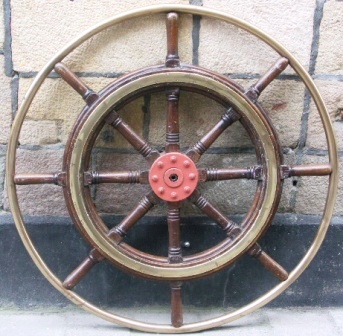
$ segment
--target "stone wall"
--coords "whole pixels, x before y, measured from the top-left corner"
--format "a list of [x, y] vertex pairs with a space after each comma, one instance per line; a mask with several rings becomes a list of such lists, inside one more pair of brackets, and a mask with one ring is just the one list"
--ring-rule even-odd
[[[157, 0], [134, 1], [28, 0], [4, 0], [0, 5], [0, 85], [1, 89], [0, 132], [0, 249], [1, 288], [0, 304], [26, 306], [66, 302], [42, 282], [42, 277], [28, 260], [13, 226], [5, 184], [5, 158], [11, 123], [29, 87], [40, 69], [69, 41], [93, 25], [118, 13], [148, 5], [165, 3]], [[167, 3], [190, 4], [216, 9], [241, 18], [263, 30], [283, 44], [303, 64], [317, 84], [329, 111], [337, 137], [340, 165], [343, 164], [343, 28], [343, 0], [262, 0], [168, 0]], [[64, 63], [96, 92], [126, 73], [151, 65], [163, 64], [166, 54], [165, 15], [156, 15], [128, 21], [106, 30], [83, 44], [65, 59]], [[219, 21], [197, 16], [181, 15], [179, 51], [182, 62], [202, 66], [218, 72], [247, 88], [254, 83], [280, 56], [254, 37], [239, 29]], [[84, 106], [83, 100], [55, 73], [51, 73], [34, 100], [24, 123], [18, 145], [17, 173], [43, 173], [60, 171], [67, 139], [76, 118]], [[325, 163], [329, 162], [325, 137], [317, 110], [297, 75], [289, 66], [263, 93], [259, 100], [267, 112], [279, 135], [286, 164]], [[285, 180], [279, 211], [274, 224], [262, 240], [262, 247], [289, 270], [303, 255], [316, 231], [325, 202], [328, 176], [320, 177], [296, 177]], [[47, 258], [62, 279], [83, 259], [89, 249], [71, 225], [60, 187], [53, 185], [17, 186], [20, 204], [39, 249], [45, 253], [54, 252]], [[343, 296], [341, 263], [343, 210], [342, 192], [340, 187], [331, 231], [317, 262], [275, 305], [341, 305]], [[276, 281], [257, 264], [244, 258], [242, 262], [216, 276], [215, 281], [200, 280], [200, 291], [206, 294], [204, 301], [192, 302], [193, 294], [184, 297], [193, 304], [226, 305], [237, 296], [237, 305], [255, 293], [255, 284], [263, 287]], [[131, 102], [119, 111], [124, 120], [153, 146], [160, 149], [164, 146], [166, 100], [163, 92], [143, 96]], [[190, 147], [217, 122], [226, 108], [202, 95], [183, 91], [180, 100], [181, 145], [183, 149]], [[198, 164], [203, 167], [247, 167], [257, 163], [252, 142], [242, 126], [237, 122], [226, 130]], [[122, 284], [114, 290], [126, 297], [119, 304], [135, 304], [141, 294], [146, 304], [164, 301], [159, 293], [166, 291], [165, 286], [146, 288], [148, 281], [140, 280], [134, 295], [126, 295], [128, 281], [137, 281], [102, 264], [79, 289], [91, 295], [103, 297], [108, 304], [112, 304], [110, 291], [114, 282]], [[101, 170], [141, 169], [146, 163], [117, 131], [105, 126], [98, 137], [92, 156], [92, 169]], [[256, 188], [255, 180], [232, 180], [202, 185], [201, 190], [208, 198], [232, 218], [238, 222], [250, 207]], [[104, 184], [92, 187], [92, 196], [99, 212], [111, 223], [130, 210], [146, 192], [148, 186]], [[196, 253], [199, 247], [211, 243], [219, 233], [214, 231], [211, 221], [202, 219], [205, 229], [193, 228], [192, 216], [200, 214], [190, 203], [181, 210], [185, 220], [185, 239], [191, 241], [190, 253]], [[156, 217], [148, 217], [143, 221], [147, 228], [139, 226], [129, 239], [143, 248], [154, 246], [159, 230], [156, 225]], [[160, 206], [148, 215], [154, 216], [165, 214], [165, 207]], [[196, 283], [191, 282], [187, 288], [197, 294]], [[167, 235], [162, 229], [161, 242], [166, 244]], [[10, 252], [19, 262], [14, 263], [8, 256]], [[165, 245], [155, 249], [165, 251]], [[214, 291], [207, 291], [212, 283]]]
[[[4, 184], [4, 158], [12, 120], [34, 77], [47, 61], [71, 39], [96, 23], [118, 13], [145, 5], [162, 3], [159, 1], [101, 1], [59, 1], [6, 0], [2, 3], [0, 40], [2, 107], [0, 114], [0, 204], [2, 212], [10, 212]], [[291, 0], [273, 1], [216, 1], [191, 1], [192, 4], [220, 10], [252, 23], [274, 37], [293, 53], [311, 74], [323, 95], [335, 128], [340, 152], [342, 152], [343, 66], [341, 54], [343, 1], [308, 0], [295, 3]], [[164, 63], [166, 38], [163, 15], [134, 19], [108, 29], [84, 44], [66, 58], [65, 63], [91, 87], [98, 91], [124, 73], [150, 65]], [[278, 57], [275, 52], [254, 37], [239, 29], [215, 20], [184, 15], [181, 19], [179, 49], [182, 62], [197, 64], [226, 75], [245, 87], [250, 85], [273, 64]], [[60, 169], [64, 146], [75, 119], [84, 105], [82, 99], [62, 80], [51, 74], [34, 100], [22, 129], [18, 157], [18, 172], [46, 172]], [[287, 164], [328, 162], [325, 137], [317, 111], [303, 84], [290, 67], [262, 94], [260, 99], [278, 132]], [[199, 95], [183, 93], [181, 97], [181, 138], [183, 148], [192, 145], [216, 122], [223, 111], [223, 106]], [[146, 137], [153, 146], [162, 147], [164, 142], [164, 118], [165, 100], [163, 94], [153, 94], [139, 99], [124, 108], [121, 115], [140, 134]], [[325, 199], [326, 177], [314, 178], [296, 178], [286, 180], [280, 210], [285, 213], [320, 214]], [[234, 125], [222, 135], [204, 161], [232, 166], [253, 164], [255, 160], [251, 142], [241, 125]], [[139, 157], [134, 156], [130, 145], [112, 129], [105, 127], [99, 137], [93, 159], [93, 167], [113, 169], [108, 162], [118, 161], [131, 168], [143, 165]], [[45, 214], [67, 215], [61, 191], [57, 186], [18, 187], [24, 213], [39, 215]], [[254, 188], [253, 182], [213, 183], [208, 189], [209, 194], [229, 213], [243, 213], [249, 204]], [[101, 212], [124, 212], [128, 209], [127, 196], [132, 193], [139, 198], [139, 192], [132, 187], [118, 192], [111, 186], [99, 186], [93, 193]], [[342, 202], [337, 202], [335, 215], [343, 214]], [[188, 4], [186, 0], [168, 2]], [[111, 196], [108, 201], [104, 201], [109, 192]], [[343, 198], [340, 190], [338, 199]]]

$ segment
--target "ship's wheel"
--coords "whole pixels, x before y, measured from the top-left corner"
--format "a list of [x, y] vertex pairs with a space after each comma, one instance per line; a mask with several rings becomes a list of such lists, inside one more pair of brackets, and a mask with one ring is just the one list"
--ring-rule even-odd
[[[168, 333], [188, 332], [211, 328], [232, 321], [253, 311], [272, 300], [297, 279], [313, 258], [324, 238], [333, 210], [337, 186], [337, 154], [335, 141], [329, 117], [322, 100], [310, 76], [292, 55], [278, 43], [262, 32], [237, 18], [212, 10], [192, 6], [164, 5], [143, 8], [114, 17], [94, 27], [70, 43], [45, 66], [35, 79], [15, 119], [8, 148], [7, 169], [7, 179], [9, 198], [14, 218], [21, 237], [32, 258], [44, 275], [58, 290], [75, 303], [103, 318], [128, 327], [145, 331]], [[97, 93], [90, 88], [63, 63], [63, 59], [83, 42], [107, 28], [134, 17], [166, 13], [167, 55], [165, 63], [141, 69], [120, 77]], [[245, 88], [224, 76], [202, 67], [182, 63], [178, 54], [178, 17], [185, 14], [201, 15], [224, 21], [254, 35], [274, 49], [281, 57], [251, 87]], [[79, 115], [70, 133], [60, 171], [43, 174], [16, 174], [16, 150], [23, 121], [37, 92], [50, 71], [54, 71], [84, 99], [86, 105]], [[258, 100], [260, 93], [287, 67], [292, 67], [308, 89], [319, 111], [328, 144], [330, 163], [300, 166], [285, 165], [277, 132]], [[56, 184], [62, 188], [68, 209], [73, 222], [90, 247], [88, 256], [64, 279], [59, 279], [47, 266], [35, 247], [22, 217], [15, 186], [46, 183]], [[310, 176], [329, 175], [328, 195], [322, 221], [315, 239], [304, 257], [292, 271], [288, 271], [261, 248], [258, 241], [270, 225], [277, 210], [282, 192], [283, 180], [293, 176]], [[86, 277], [89, 271], [105, 260], [119, 268], [136, 276], [169, 283], [171, 290], [171, 323], [166, 325], [143, 322], [118, 316], [86, 301], [74, 291], [74, 287]], [[278, 279], [279, 283], [269, 291], [245, 306], [221, 316], [188, 324], [183, 323], [182, 294], [182, 284], [186, 281], [207, 276], [228, 267], [245, 254], [251, 256]], [[165, 93], [167, 109], [165, 121], [161, 127], [165, 129], [165, 143], [159, 148], [154, 148], [127, 123], [119, 112], [122, 107], [142, 96], [160, 92]], [[147, 161], [141, 169], [117, 170], [114, 162], [112, 171], [94, 171], [90, 164], [92, 149], [101, 130], [107, 124], [114, 128]], [[240, 123], [254, 146], [257, 165], [232, 168], [199, 165], [203, 155], [232, 123]], [[117, 225], [111, 228], [106, 225], [98, 213], [91, 195], [90, 186], [101, 183], [124, 184], [145, 184], [149, 190]], [[179, 100], [184, 92], [196, 93], [221, 104], [225, 109], [224, 114], [191, 146], [185, 149], [180, 145], [180, 134], [188, 131], [180, 126]], [[240, 224], [229, 219], [216, 203], [207, 198], [200, 188], [202, 184], [230, 179], [252, 179], [256, 181], [252, 204]], [[181, 219], [180, 210], [187, 203], [191, 203], [220, 227], [226, 233], [223, 240], [194, 254], [183, 255], [180, 228]], [[160, 204], [165, 204], [168, 229], [168, 255], [164, 256], [152, 254], [129, 245], [124, 239], [139, 220]]]

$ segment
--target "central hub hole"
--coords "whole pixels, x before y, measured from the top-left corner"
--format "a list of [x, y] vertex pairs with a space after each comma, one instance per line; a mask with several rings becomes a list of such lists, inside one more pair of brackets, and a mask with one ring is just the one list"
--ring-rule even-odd
[[169, 181], [176, 182], [178, 179], [178, 175], [176, 174], [171, 174], [169, 178], [171, 180]]

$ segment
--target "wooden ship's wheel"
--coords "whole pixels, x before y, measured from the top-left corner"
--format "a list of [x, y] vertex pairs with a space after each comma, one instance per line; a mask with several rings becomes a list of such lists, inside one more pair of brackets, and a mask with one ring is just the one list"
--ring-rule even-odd
[[[45, 66], [35, 79], [15, 119], [8, 148], [7, 169], [7, 181], [10, 204], [19, 233], [32, 258], [47, 279], [61, 292], [72, 301], [102, 318], [124, 326], [145, 331], [168, 333], [189, 332], [211, 328], [232, 321], [253, 311], [271, 301], [296, 280], [314, 257], [325, 236], [333, 210], [338, 178], [336, 145], [329, 117], [322, 100], [310, 76], [292, 55], [278, 43], [262, 32], [241, 20], [216, 11], [192, 6], [172, 5], [163, 5], [143, 8], [114, 17], [94, 27], [70, 43]], [[117, 79], [98, 93], [90, 89], [62, 61], [66, 56], [83, 42], [107, 28], [130, 18], [165, 13], [167, 34], [167, 55], [165, 64], [148, 67], [128, 74]], [[205, 68], [182, 63], [178, 55], [178, 17], [184, 14], [195, 14], [221, 20], [238, 27], [254, 35], [271, 47], [280, 55], [279, 60], [249, 88], [245, 89], [226, 77]], [[53, 70], [80, 95], [86, 103], [72, 129], [66, 147], [60, 171], [43, 174], [16, 174], [16, 151], [22, 124], [32, 101], [46, 77]], [[328, 144], [330, 163], [300, 166], [285, 165], [277, 133], [266, 113], [257, 101], [261, 92], [287, 67], [292, 67], [308, 89], [319, 111]], [[22, 216], [16, 193], [16, 185], [54, 183], [62, 187], [70, 216], [80, 233], [90, 246], [90, 252], [74, 271], [65, 279], [60, 280], [48, 267], [33, 244]], [[309, 176], [329, 175], [329, 183], [327, 200], [317, 235], [304, 257], [291, 272], [286, 271], [282, 266], [262, 249], [258, 242], [271, 223], [279, 204], [284, 179], [294, 176]], [[104, 260], [133, 275], [169, 283], [171, 290], [171, 323], [166, 325], [143, 322], [116, 315], [86, 301], [73, 290], [94, 266]], [[247, 305], [221, 316], [184, 325], [182, 305], [182, 282], [211, 275], [229, 266], [244, 254], [250, 255], [278, 279], [279, 283], [269, 291]], [[165, 123], [166, 134], [163, 149], [154, 148], [125, 122], [117, 111], [138, 97], [155, 92], [165, 92], [167, 104]], [[96, 139], [105, 124], [109, 125], [119, 132], [146, 161], [148, 169], [124, 171], [93, 171], [90, 165], [91, 153]], [[180, 128], [178, 103], [182, 91], [194, 92], [214, 100], [223, 106], [227, 112], [192, 146], [184, 150], [180, 147], [180, 132], [188, 132]], [[220, 135], [233, 123], [241, 123], [254, 145], [257, 166], [230, 168], [209, 166], [200, 168], [197, 163]], [[119, 224], [110, 229], [99, 216], [90, 193], [90, 186], [99, 183], [123, 184], [127, 183], [146, 184], [150, 190], [124, 218]], [[199, 186], [208, 182], [233, 179], [255, 179], [257, 187], [251, 207], [240, 224], [235, 223], [200, 191]], [[181, 220], [180, 211], [186, 201], [191, 203], [223, 229], [226, 238], [214, 246], [191, 255], [183, 255], [181, 243], [180, 224]], [[166, 203], [169, 240], [168, 256], [154, 255], [137, 249], [123, 240], [136, 223], [154, 207], [159, 207], [161, 203]]]

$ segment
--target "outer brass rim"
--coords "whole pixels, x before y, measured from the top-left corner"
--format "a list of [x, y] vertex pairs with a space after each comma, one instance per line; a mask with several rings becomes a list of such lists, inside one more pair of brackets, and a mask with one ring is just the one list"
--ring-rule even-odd
[[[127, 12], [113, 17], [91, 28], [72, 41], [49, 61], [36, 77], [25, 97], [14, 121], [8, 146], [6, 169], [7, 173], [6, 178], [10, 206], [17, 229], [25, 246], [36, 265], [53, 286], [76, 304], [100, 317], [120, 325], [148, 332], [171, 333], [177, 333], [192, 332], [212, 328], [235, 320], [250, 313], [268, 303], [280, 294], [297, 279], [313, 259], [325, 237], [333, 212], [339, 180], [338, 169], [338, 156], [335, 137], [329, 115], [322, 98], [311, 77], [293, 55], [280, 44], [262, 31], [244, 21], [218, 11], [196, 6], [184, 5], [157, 5]], [[113, 314], [98, 307], [85, 300], [77, 294], [64, 288], [61, 281], [55, 276], [44, 262], [32, 242], [22, 217], [18, 202], [14, 180], [16, 156], [16, 149], [22, 124], [29, 108], [39, 88], [56, 63], [60, 61], [86, 40], [107, 28], [122, 21], [141, 16], [170, 12], [172, 11], [189, 14], [201, 15], [224, 21], [240, 28], [259, 38], [281, 55], [289, 60], [289, 63], [302, 80], [309, 91], [316, 105], [322, 121], [328, 145], [329, 158], [332, 168], [332, 172], [329, 178], [329, 183], [325, 207], [323, 213], [322, 220], [312, 244], [305, 255], [289, 275], [289, 278], [247, 305], [227, 314], [214, 318], [196, 323], [186, 324], [179, 328], [175, 328], [169, 325], [161, 325], [136, 321]]]
[[[175, 280], [194, 277], [222, 267], [241, 254], [256, 240], [259, 234], [264, 228], [277, 195], [276, 191], [279, 181], [279, 169], [277, 163], [277, 149], [273, 146], [268, 129], [259, 115], [256, 107], [238, 91], [234, 90], [212, 78], [197, 74], [186, 73], [175, 70], [171, 72], [150, 74], [134, 80], [119, 88], [106, 97], [92, 112], [80, 129], [72, 150], [70, 170], [70, 192], [74, 208], [84, 230], [92, 241], [92, 246], [98, 246], [104, 255], [109, 259], [114, 259], [118, 264], [125, 265], [125, 267], [143, 275], [155, 278], [164, 278]], [[214, 258], [194, 265], [177, 265], [177, 273], [175, 267], [151, 265], [136, 259], [131, 258], [120, 251], [94, 224], [87, 210], [84, 198], [80, 197], [84, 188], [83, 177], [83, 153], [92, 132], [101, 122], [108, 112], [109, 107], [114, 106], [121, 100], [140, 88], [162, 84], [167, 82], [174, 84], [190, 83], [210, 89], [232, 102], [233, 106], [243, 113], [254, 127], [261, 141], [266, 159], [266, 189], [264, 199], [259, 212], [251, 228], [238, 243], [227, 251]]]

